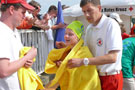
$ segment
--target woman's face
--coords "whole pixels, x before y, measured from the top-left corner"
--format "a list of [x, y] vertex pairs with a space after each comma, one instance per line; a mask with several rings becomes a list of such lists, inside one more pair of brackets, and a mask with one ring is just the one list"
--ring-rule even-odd
[[65, 40], [66, 45], [69, 46], [69, 44], [72, 48], [73, 47], [77, 44], [79, 40], [77, 36], [72, 30], [67, 28], [65, 32], [64, 38]]

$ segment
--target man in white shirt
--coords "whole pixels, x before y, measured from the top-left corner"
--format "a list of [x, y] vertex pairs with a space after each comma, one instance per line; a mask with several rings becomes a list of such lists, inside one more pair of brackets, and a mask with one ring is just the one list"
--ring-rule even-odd
[[25, 0], [3, 0], [1, 1], [2, 5], [1, 9], [2, 13], [0, 20], [0, 43], [1, 41], [0, 48], [0, 90], [21, 90], [20, 87], [18, 78], [17, 73], [18, 69], [19, 69], [24, 66], [24, 67], [28, 67], [32, 66], [33, 62], [33, 58], [35, 57], [37, 53], [37, 49], [33, 47], [28, 52], [23, 58], [19, 59], [19, 52], [22, 47], [22, 44], [17, 31], [16, 28], [21, 22], [24, 19], [25, 15], [26, 9], [30, 9], [33, 10], [34, 8], [28, 4], [27, 3]]
[[85, 38], [85, 45], [87, 45], [90, 50], [91, 50], [94, 57], [92, 58], [70, 59], [68, 63], [68, 67], [71, 68], [79, 67], [79, 66], [83, 65], [87, 66], [88, 65], [97, 65], [97, 69], [100, 77], [102, 90], [122, 90], [123, 84], [123, 79], [121, 71], [121, 64], [122, 46], [122, 41], [120, 28], [117, 22], [101, 13], [101, 9], [100, 0], [81, 0], [81, 1], [80, 5], [85, 16], [87, 20], [90, 24], [87, 28]]

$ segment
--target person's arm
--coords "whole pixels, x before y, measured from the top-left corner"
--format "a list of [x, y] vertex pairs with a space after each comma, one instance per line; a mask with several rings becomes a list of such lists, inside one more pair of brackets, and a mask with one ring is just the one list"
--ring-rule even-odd
[[41, 25], [33, 25], [35, 26], [42, 29], [43, 30], [49, 30], [50, 27], [48, 25], [44, 25], [40, 24]]
[[24, 66], [26, 67], [30, 67], [33, 63], [33, 59], [36, 55], [37, 53], [37, 49], [33, 47], [34, 48], [31, 48], [27, 54], [22, 58], [18, 60], [11, 62], [10, 61], [8, 58], [0, 58], [0, 78], [3, 78], [9, 76], [15, 72], [19, 69]]
[[64, 28], [68, 25], [60, 23], [58, 25], [54, 25], [50, 28], [53, 30], [55, 30], [59, 28]]
[[18, 29], [30, 29], [33, 25], [36, 20], [35, 18], [25, 18], [22, 22], [17, 28]]
[[44, 21], [46, 20], [38, 20], [32, 25], [42, 29], [43, 30], [47, 30], [51, 27], [47, 24], [48, 23]]
[[[114, 51], [111, 51], [107, 54], [103, 56], [99, 56], [91, 58], [88, 58], [89, 62], [88, 64], [91, 65], [99, 65], [108, 64], [115, 63], [117, 59], [117, 53], [120, 51], [116, 50], [112, 50]], [[84, 59], [70, 59], [68, 62], [68, 67], [71, 68], [79, 67], [85, 64], [83, 62]]]
[[131, 35], [128, 36], [130, 37], [135, 37], [135, 34]]
[[10, 62], [9, 59], [5, 58], [1, 58], [0, 61], [0, 78], [3, 78], [8, 76], [12, 74], [17, 71], [17, 70], [23, 66], [24, 66], [24, 65], [26, 61], [25, 59], [23, 60], [24, 59], [20, 60], [17, 60], [13, 62]]

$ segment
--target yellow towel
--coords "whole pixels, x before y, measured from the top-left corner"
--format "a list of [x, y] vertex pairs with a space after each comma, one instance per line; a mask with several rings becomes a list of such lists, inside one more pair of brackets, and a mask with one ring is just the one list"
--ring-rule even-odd
[[[44, 89], [43, 84], [39, 77], [34, 71], [32, 68], [27, 68], [23, 67], [19, 69], [18, 72], [18, 76], [21, 88], [21, 90], [35, 90]], [[21, 58], [32, 48], [30, 47], [25, 47], [21, 49], [20, 54], [20, 58]], [[35, 59], [34, 60], [35, 62]]]
[[61, 64], [59, 68], [58, 68], [54, 62], [54, 61], [59, 60], [61, 59], [62, 55], [70, 49], [70, 47], [68, 47], [60, 49], [54, 49], [49, 53], [45, 68], [45, 72], [49, 74], [54, 74], [54, 73], [56, 74], [55, 77], [52, 82], [50, 86], [50, 87], [56, 84], [57, 83], [59, 83], [61, 88], [61, 90], [101, 90], [100, 80], [98, 74], [97, 70], [95, 65], [83, 66], [71, 69], [68, 69], [66, 66], [69, 59], [76, 58], [87, 58], [85, 57], [89, 58], [93, 56], [92, 55], [88, 48], [89, 47], [83, 46], [82, 47], [83, 43], [83, 40], [81, 39], [70, 52], [65, 58]]

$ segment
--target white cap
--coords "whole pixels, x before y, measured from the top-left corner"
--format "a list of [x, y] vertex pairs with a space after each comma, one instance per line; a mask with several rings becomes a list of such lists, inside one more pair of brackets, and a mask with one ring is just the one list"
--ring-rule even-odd
[[115, 13], [111, 13], [110, 16], [111, 18], [115, 19], [120, 23], [122, 23], [122, 19], [121, 21], [119, 14]]

